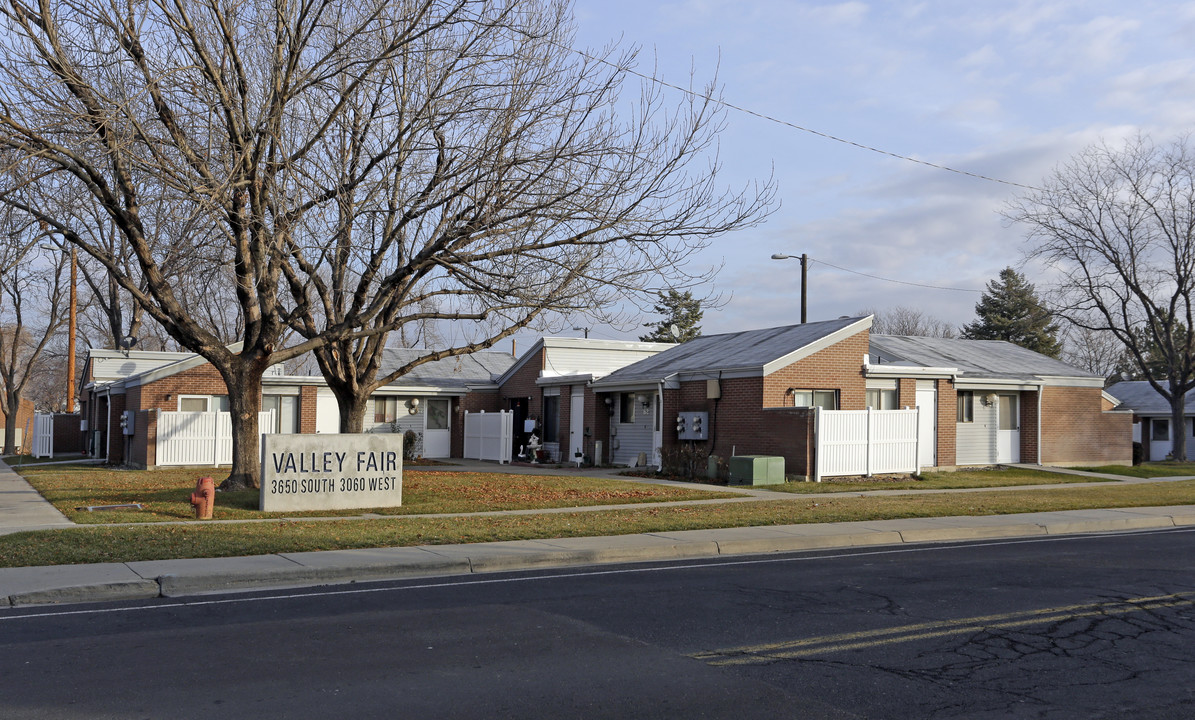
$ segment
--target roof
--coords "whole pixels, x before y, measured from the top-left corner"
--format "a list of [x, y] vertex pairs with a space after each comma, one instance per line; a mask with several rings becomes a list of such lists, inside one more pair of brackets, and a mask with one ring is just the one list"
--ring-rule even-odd
[[511, 378], [530, 361], [542, 357], [544, 365], [539, 371], [538, 377], [564, 378], [568, 376], [588, 376], [586, 380], [603, 376], [655, 354], [673, 348], [676, 344], [617, 340], [545, 336], [537, 340], [498, 380], [499, 384], [504, 383]]
[[765, 375], [870, 327], [871, 317], [866, 316], [715, 335], [702, 336], [674, 346], [660, 353], [614, 372], [602, 379], [594, 382], [595, 387], [657, 382], [678, 374], [700, 374], [712, 378], [718, 373], [744, 377]]
[[[480, 351], [469, 354], [445, 358], [417, 366], [397, 381], [405, 386], [422, 385], [444, 388], [464, 388], [471, 385], [490, 385], [516, 362], [509, 353], [492, 351]], [[378, 375], [382, 376], [430, 352], [422, 349], [396, 348], [385, 348]]]
[[[1152, 387], [1148, 381], [1122, 381], [1108, 388], [1107, 392], [1121, 402], [1120, 408], [1131, 410], [1138, 415], [1149, 415], [1170, 416], [1170, 403]], [[1189, 391], [1185, 399], [1185, 413], [1191, 415], [1195, 415], [1195, 391]]]
[[937, 338], [913, 336], [870, 335], [870, 359], [874, 365], [889, 366], [912, 365], [955, 369], [967, 379], [999, 379], [1031, 381], [1046, 377], [1098, 379], [1102, 382], [1102, 377], [1041, 354], [1005, 341], [974, 340], [954, 338]]
[[[463, 390], [472, 385], [490, 385], [515, 362], [508, 353], [494, 352], [476, 352], [468, 355], [446, 358], [417, 366], [391, 386], [400, 385], [405, 388], [421, 387], [433, 390]], [[97, 385], [106, 384], [115, 388], [145, 384], [208, 363], [206, 359], [194, 353], [173, 353], [131, 352], [127, 359], [123, 351], [93, 351], [89, 360], [93, 365], [93, 374], [98, 366], [106, 373], [102, 378], [97, 375]], [[379, 374], [384, 375], [429, 352], [421, 349], [405, 349], [385, 348]], [[323, 376], [279, 376], [267, 375], [262, 381], [269, 382], [321, 384], [325, 382]]]

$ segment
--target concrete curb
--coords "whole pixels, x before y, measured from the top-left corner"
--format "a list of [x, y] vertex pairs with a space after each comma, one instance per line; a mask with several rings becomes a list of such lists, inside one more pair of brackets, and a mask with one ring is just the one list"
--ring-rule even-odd
[[142, 599], [253, 590], [579, 566], [739, 556], [811, 550], [1159, 529], [1195, 526], [1195, 506], [1180, 506], [1049, 512], [1000, 516], [919, 518], [877, 521], [695, 530], [602, 537], [565, 538], [472, 544], [293, 553], [231, 558], [167, 560], [107, 564], [0, 569], [0, 607]]

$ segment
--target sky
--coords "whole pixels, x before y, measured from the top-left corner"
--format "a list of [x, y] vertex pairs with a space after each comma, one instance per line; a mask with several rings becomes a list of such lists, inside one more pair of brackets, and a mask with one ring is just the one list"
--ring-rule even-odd
[[[642, 48], [638, 71], [677, 85], [702, 84], [716, 76], [725, 101], [787, 123], [891, 153], [1031, 187], [1074, 153], [1101, 139], [1115, 145], [1140, 132], [1163, 143], [1195, 127], [1195, 2], [1049, 1], [806, 2], [777, 0], [690, 0], [679, 2], [576, 0], [577, 48], [600, 47], [613, 40]], [[898, 306], [912, 307], [956, 326], [972, 321], [980, 290], [1006, 266], [1016, 266], [1041, 287], [1048, 281], [1048, 269], [1025, 264], [1026, 233], [1000, 216], [1002, 207], [1025, 189], [952, 173], [861, 148], [730, 109], [718, 144], [724, 184], [734, 189], [774, 175], [779, 206], [763, 224], [722, 237], [696, 259], [707, 266], [722, 266], [713, 284], [702, 291], [724, 294], [724, 305], [706, 312], [702, 325], [705, 334], [799, 323], [799, 262], [770, 260], [772, 253], [809, 254], [809, 321]], [[642, 328], [590, 327], [590, 338], [636, 339]], [[870, 279], [855, 273], [965, 291], [942, 290]], [[679, 91], [666, 89], [669, 99], [682, 100]]]

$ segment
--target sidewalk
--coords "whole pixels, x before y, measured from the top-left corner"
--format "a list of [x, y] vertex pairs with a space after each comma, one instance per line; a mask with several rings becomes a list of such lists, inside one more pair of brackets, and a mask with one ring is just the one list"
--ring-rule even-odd
[[[208, 593], [571, 566], [718, 557], [803, 550], [1169, 528], [1195, 525], [1195, 506], [1087, 510], [976, 517], [967, 516], [680, 531], [614, 536], [278, 554], [232, 558], [192, 559], [0, 569], [0, 607], [50, 603], [65, 603], [174, 597]], [[61, 528], [73, 525], [9, 468], [0, 462], [0, 524], [15, 522], [24, 529]], [[748, 501], [762, 491], [740, 488]], [[810, 494], [789, 497], [808, 501]], [[553, 468], [549, 471], [560, 475], [568, 471]], [[768, 499], [784, 499], [768, 492]], [[901, 491], [874, 491], [885, 494]]]

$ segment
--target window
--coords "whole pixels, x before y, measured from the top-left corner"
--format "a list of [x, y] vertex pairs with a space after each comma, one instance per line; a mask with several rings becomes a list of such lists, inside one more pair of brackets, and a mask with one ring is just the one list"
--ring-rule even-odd
[[1170, 438], [1169, 428], [1171, 423], [1168, 419], [1154, 418], [1151, 424], [1152, 429], [1151, 433], [1153, 441], [1168, 441]]
[[817, 390], [793, 389], [794, 401], [795, 407], [819, 407], [826, 410], [838, 410], [838, 390]]
[[619, 397], [619, 422], [623, 424], [629, 424], [634, 422], [635, 416], [635, 393], [621, 393]]
[[261, 411], [274, 411], [274, 423], [273, 432], [283, 434], [293, 434], [298, 432], [299, 422], [299, 405], [297, 396], [269, 395], [263, 395]]
[[895, 389], [870, 388], [866, 390], [866, 403], [869, 408], [880, 410], [884, 410], [897, 409], [898, 403], [898, 391]]
[[1019, 430], [1018, 396], [1014, 395], [998, 395], [999, 430]]
[[543, 399], [543, 441], [553, 443], [558, 442], [559, 402], [559, 396], [545, 396]]
[[399, 398], [396, 396], [379, 396], [373, 398], [374, 412], [374, 423], [389, 423], [396, 422], [399, 403]]
[[959, 391], [957, 394], [957, 422], [962, 423], [970, 423], [974, 421], [973, 409], [974, 403], [974, 391]]
[[180, 412], [229, 412], [229, 407], [228, 395], [180, 395], [178, 407]]
[[450, 400], [447, 398], [430, 398], [426, 400], [426, 429], [431, 430], [449, 430], [449, 420]]

